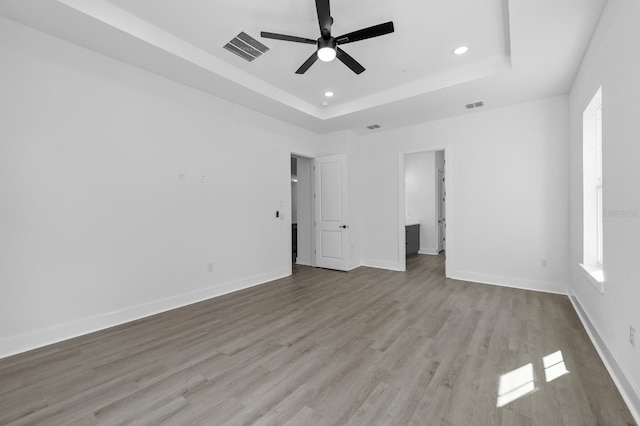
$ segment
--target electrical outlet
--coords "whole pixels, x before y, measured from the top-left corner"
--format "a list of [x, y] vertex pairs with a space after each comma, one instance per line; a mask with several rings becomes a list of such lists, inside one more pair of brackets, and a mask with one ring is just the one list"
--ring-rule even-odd
[[547, 268], [548, 267], [548, 263], [547, 259], [541, 259], [540, 262], [540, 266], [544, 268]]
[[635, 327], [634, 327], [630, 325], [630, 343], [634, 348], [635, 346]]
[[208, 263], [208, 272], [213, 272], [214, 270], [214, 264], [212, 263]]
[[202, 175], [201, 178], [201, 183], [207, 183], [207, 177], [206, 175]]
[[181, 181], [185, 181], [186, 179], [186, 175], [184, 171], [178, 171], [178, 180]]

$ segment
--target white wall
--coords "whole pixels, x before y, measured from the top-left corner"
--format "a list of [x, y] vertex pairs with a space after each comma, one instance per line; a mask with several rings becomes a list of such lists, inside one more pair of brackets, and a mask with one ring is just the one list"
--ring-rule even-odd
[[[604, 294], [600, 294], [580, 273], [578, 263], [582, 262], [582, 113], [598, 88], [602, 85], [603, 109], [603, 198], [605, 211], [632, 211], [640, 209], [640, 169], [637, 164], [640, 157], [640, 128], [637, 121], [640, 116], [640, 57], [637, 53], [640, 30], [638, 23], [640, 4], [637, 0], [609, 0], [570, 93], [570, 130], [571, 134], [570, 153], [571, 179], [571, 290], [577, 302], [586, 315], [586, 321], [595, 340], [600, 342], [601, 353], [618, 383], [638, 422], [640, 419], [640, 271], [637, 266], [640, 255], [640, 216], [604, 216]], [[629, 325], [636, 327], [636, 348], [629, 344]]]
[[[426, 150], [449, 145], [452, 159], [447, 158], [446, 168], [453, 174], [447, 207], [447, 251], [455, 257], [449, 275], [462, 279], [556, 292], [566, 292], [568, 283], [568, 106], [566, 97], [557, 97], [505, 108], [474, 113], [459, 117], [359, 137], [360, 154], [362, 158], [363, 263], [398, 270], [401, 264], [398, 253], [399, 228], [398, 207], [398, 154]], [[547, 259], [549, 268], [541, 268], [540, 259]]]
[[415, 220], [420, 221], [420, 254], [436, 254], [438, 247], [437, 242], [436, 215], [436, 168], [434, 151], [426, 151], [405, 155], [405, 214], [407, 222]]
[[[318, 137], [302, 130], [2, 19], [0, 19], [0, 201], [0, 357], [289, 274], [290, 270], [290, 221], [275, 219], [275, 210], [290, 212], [290, 153], [314, 156]], [[186, 181], [178, 181], [178, 171], [186, 172]], [[208, 263], [213, 262], [214, 272], [208, 272]], [[207, 175], [207, 183], [200, 183], [201, 175]]]

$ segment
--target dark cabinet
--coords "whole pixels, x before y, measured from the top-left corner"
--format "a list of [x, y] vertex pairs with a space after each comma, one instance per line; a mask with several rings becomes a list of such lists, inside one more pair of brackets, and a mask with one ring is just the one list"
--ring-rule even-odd
[[412, 225], [405, 226], [406, 254], [407, 256], [417, 254], [420, 248], [420, 224], [416, 224]]

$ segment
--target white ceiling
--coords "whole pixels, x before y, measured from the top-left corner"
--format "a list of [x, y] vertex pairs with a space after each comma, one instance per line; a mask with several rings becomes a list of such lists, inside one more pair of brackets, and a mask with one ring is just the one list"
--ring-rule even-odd
[[[260, 30], [316, 39], [319, 33], [314, 0], [94, 0], [0, 0], [0, 15], [39, 29], [85, 47], [318, 133], [350, 129], [359, 133], [367, 132], [366, 125], [377, 123], [385, 129], [475, 112], [483, 109], [465, 110], [465, 104], [483, 100], [486, 109], [567, 93], [606, 0], [406, 0], [399, 2], [384, 0], [332, 0], [333, 36], [389, 21], [394, 21], [395, 33], [346, 45], [342, 47], [367, 69], [358, 76], [337, 60], [329, 63], [317, 62], [302, 76], [294, 72], [313, 52], [316, 46], [259, 38]], [[250, 64], [222, 48], [239, 31], [244, 31], [268, 46], [271, 50]], [[467, 54], [457, 57], [451, 51], [460, 44], [470, 46]], [[332, 90], [336, 95], [328, 100], [322, 93]]]

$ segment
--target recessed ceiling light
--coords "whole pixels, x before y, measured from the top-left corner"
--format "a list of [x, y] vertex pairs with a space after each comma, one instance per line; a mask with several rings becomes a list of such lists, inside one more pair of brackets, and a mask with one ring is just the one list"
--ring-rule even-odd
[[454, 49], [453, 53], [457, 55], [461, 55], [466, 53], [469, 49], [467, 46], [460, 46], [455, 49]]
[[334, 96], [334, 92], [330, 91], [328, 91], [324, 93], [324, 96], [327, 97], [332, 97]]

